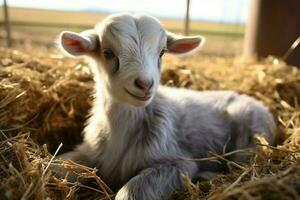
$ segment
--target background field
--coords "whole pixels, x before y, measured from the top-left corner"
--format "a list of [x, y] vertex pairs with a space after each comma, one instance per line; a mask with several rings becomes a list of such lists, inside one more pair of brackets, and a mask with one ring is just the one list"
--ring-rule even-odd
[[[43, 42], [46, 44], [51, 45], [60, 31], [66, 30], [81, 31], [92, 27], [108, 14], [73, 12], [54, 11], [33, 9], [15, 8], [10, 8], [10, 15], [12, 26], [13, 37], [16, 41], [23, 42], [26, 40], [39, 43]], [[213, 55], [222, 56], [235, 55], [241, 52], [244, 30], [244, 26], [239, 24], [226, 24], [214, 23], [199, 21], [191, 21], [190, 27], [191, 31], [191, 35], [195, 35], [199, 34], [204, 36], [207, 40], [206, 46], [204, 47], [203, 52]], [[184, 25], [183, 20], [169, 19], [160, 19], [163, 25], [170, 31], [177, 33], [182, 33]], [[3, 26], [3, 15], [0, 13], [0, 22]], [[4, 38], [4, 33], [0, 31], [0, 37]], [[226, 51], [222, 51], [224, 46], [226, 46]]]

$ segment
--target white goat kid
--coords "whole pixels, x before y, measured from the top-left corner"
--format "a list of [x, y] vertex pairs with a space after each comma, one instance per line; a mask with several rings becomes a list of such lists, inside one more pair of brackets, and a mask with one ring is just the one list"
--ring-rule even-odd
[[143, 15], [117, 14], [106, 18], [92, 30], [79, 33], [65, 31], [61, 33], [60, 38], [61, 49], [68, 54], [74, 56], [84, 56], [90, 59], [96, 85], [95, 99], [90, 118], [84, 131], [84, 142], [73, 151], [61, 156], [98, 169], [100, 177], [115, 189], [121, 188], [116, 195], [116, 200], [148, 200], [165, 198], [175, 189], [183, 185], [183, 173], [187, 173], [192, 178], [206, 178], [223, 170], [221, 165], [215, 162], [193, 162], [192, 158], [201, 158], [207, 156], [208, 151], [219, 153], [253, 146], [252, 136], [256, 133], [262, 133], [271, 144], [274, 140], [275, 134], [275, 124], [272, 116], [269, 112], [261, 103], [246, 95], [239, 95], [231, 91], [219, 91], [199, 92], [183, 89], [178, 89], [160, 86], [160, 75], [161, 57], [165, 52], [178, 54], [189, 52], [196, 49], [203, 41], [203, 37], [180, 37], [165, 31], [157, 19]]

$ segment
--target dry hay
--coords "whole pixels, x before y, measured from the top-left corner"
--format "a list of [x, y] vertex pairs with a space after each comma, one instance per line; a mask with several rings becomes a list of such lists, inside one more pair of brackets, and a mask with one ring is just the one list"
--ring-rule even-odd
[[[80, 59], [76, 61], [62, 57], [54, 51], [48, 50], [40, 52], [39, 49], [33, 49], [34, 53], [0, 48], [0, 168], [0, 199], [66, 199], [86, 198], [101, 199], [113, 199], [113, 192], [95, 174], [96, 170], [67, 161], [57, 160], [52, 156], [56, 150], [62, 151], [69, 150], [75, 144], [81, 141], [80, 133], [83, 127], [87, 112], [90, 107], [92, 87], [93, 83], [90, 70]], [[210, 154], [209, 159], [219, 159], [227, 161], [229, 173], [218, 176], [209, 181], [193, 183], [186, 177], [186, 187], [175, 193], [170, 199], [300, 199], [300, 109], [299, 105], [300, 91], [300, 71], [296, 68], [288, 66], [274, 58], [269, 58], [259, 63], [244, 63], [232, 58], [209, 58], [196, 55], [188, 58], [182, 58], [166, 57], [162, 80], [164, 84], [201, 90], [214, 89], [231, 89], [251, 95], [261, 100], [268, 105], [278, 121], [280, 129], [285, 133], [281, 143], [276, 147], [271, 147], [261, 138], [256, 138], [258, 145], [256, 150], [248, 151], [252, 156], [248, 163], [234, 163], [226, 160], [224, 156]], [[79, 182], [68, 183], [65, 179], [58, 179], [51, 176], [52, 169], [71, 169], [80, 174], [81, 179], [92, 179], [91, 184], [85, 185]], [[62, 148], [58, 148], [61, 140], [64, 144]]]
[[91, 102], [90, 93], [93, 87], [93, 82], [89, 68], [84, 65], [81, 61], [74, 61], [65, 59], [58, 55], [43, 53], [44, 57], [40, 57], [35, 54], [27, 54], [14, 50], [8, 51], [4, 49], [0, 49], [0, 76], [1, 80], [0, 91], [0, 114], [1, 130], [14, 135], [20, 132], [29, 132], [32, 138], [41, 144], [46, 143], [52, 152], [57, 148], [63, 135], [64, 149], [70, 149], [69, 145], [80, 142], [80, 134], [73, 134], [81, 131]]

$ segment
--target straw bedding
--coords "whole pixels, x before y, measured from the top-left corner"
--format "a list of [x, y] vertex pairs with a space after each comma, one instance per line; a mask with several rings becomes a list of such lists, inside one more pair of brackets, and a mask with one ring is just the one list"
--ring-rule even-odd
[[[113, 199], [114, 194], [96, 174], [96, 170], [68, 161], [56, 160], [53, 155], [69, 150], [81, 141], [81, 132], [92, 101], [93, 82], [90, 69], [82, 60], [76, 60], [65, 58], [53, 50], [41, 50], [34, 48], [28, 51], [0, 48], [0, 195], [0, 199], [88, 199]], [[247, 152], [252, 155], [248, 163], [234, 163], [229, 161], [222, 155], [208, 154], [209, 159], [223, 160], [228, 164], [229, 172], [218, 176], [209, 181], [192, 183], [185, 176], [185, 187], [176, 192], [170, 199], [300, 199], [300, 109], [299, 105], [300, 91], [300, 69], [287, 65], [283, 62], [271, 57], [259, 62], [243, 62], [235, 58], [221, 58], [197, 55], [184, 58], [166, 57], [162, 77], [163, 84], [200, 90], [214, 90], [229, 89], [248, 94], [264, 102], [270, 109], [274, 115], [282, 132], [276, 147], [271, 147], [262, 138], [256, 137], [257, 143], [257, 148]], [[85, 185], [80, 182], [74, 182], [70, 183], [63, 179], [58, 179], [52, 176], [51, 172], [53, 168], [60, 169], [66, 168], [71, 169], [80, 174], [81, 179], [91, 179], [90, 184]]]

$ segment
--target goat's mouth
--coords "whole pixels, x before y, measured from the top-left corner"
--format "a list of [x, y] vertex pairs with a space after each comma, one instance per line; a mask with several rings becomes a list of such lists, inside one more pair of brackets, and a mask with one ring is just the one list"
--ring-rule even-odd
[[141, 101], [147, 101], [151, 98], [151, 94], [144, 94], [146, 95], [142, 97], [134, 94], [129, 91], [128, 89], [124, 88], [127, 93], [131, 96]]

